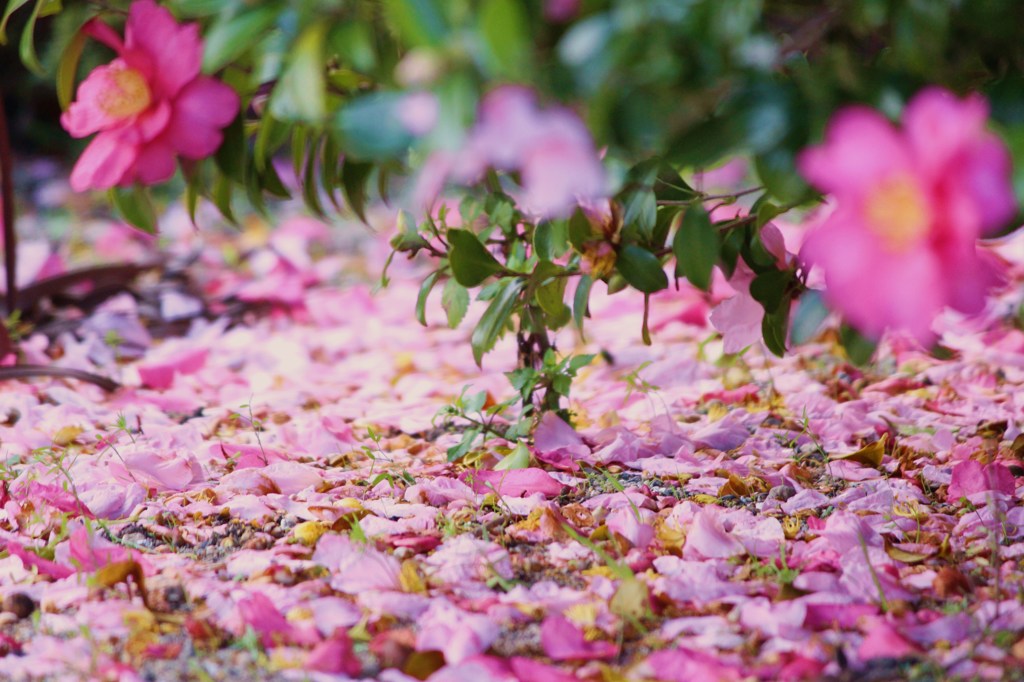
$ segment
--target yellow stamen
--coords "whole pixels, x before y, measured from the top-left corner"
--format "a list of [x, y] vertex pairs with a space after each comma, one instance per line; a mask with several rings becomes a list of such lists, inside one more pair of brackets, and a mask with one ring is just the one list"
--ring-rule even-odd
[[142, 74], [132, 68], [124, 68], [113, 71], [109, 76], [109, 85], [104, 92], [98, 104], [103, 111], [114, 118], [127, 118], [138, 114], [146, 109], [151, 101], [151, 95], [146, 81]]
[[915, 245], [927, 234], [931, 220], [930, 208], [918, 185], [909, 176], [901, 175], [886, 180], [877, 186], [867, 197], [865, 208], [865, 215], [869, 228], [881, 238], [885, 247], [891, 252], [903, 252]]

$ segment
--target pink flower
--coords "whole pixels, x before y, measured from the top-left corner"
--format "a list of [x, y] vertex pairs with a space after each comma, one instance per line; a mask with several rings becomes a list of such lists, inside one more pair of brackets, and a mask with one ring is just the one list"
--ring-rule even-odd
[[1010, 157], [1004, 145], [984, 128], [988, 112], [986, 102], [976, 94], [960, 101], [944, 90], [932, 88], [919, 93], [905, 108], [902, 129], [897, 129], [874, 110], [854, 106], [838, 113], [828, 127], [824, 144], [806, 150], [797, 158], [800, 171], [814, 184], [835, 197], [836, 211], [808, 237], [801, 255], [824, 269], [828, 298], [861, 332], [878, 338], [886, 328], [903, 328], [923, 343], [933, 339], [932, 320], [946, 305], [966, 313], [979, 312], [993, 278], [979, 259], [975, 243], [979, 237], [1000, 227], [1014, 215], [1015, 203], [1010, 183]]
[[73, 190], [102, 189], [135, 183], [153, 184], [168, 180], [174, 173], [176, 156], [199, 160], [212, 154], [222, 144], [222, 129], [233, 120], [239, 109], [239, 97], [230, 87], [200, 73], [202, 46], [196, 24], [178, 25], [169, 11], [150, 0], [137, 0], [130, 7], [123, 41], [108, 25], [92, 20], [84, 30], [116, 51], [119, 56], [107, 65], [97, 67], [79, 86], [76, 99], [62, 117], [62, 125], [75, 138], [98, 133], [75, 164], [70, 180]]
[[606, 181], [603, 167], [589, 132], [580, 119], [571, 111], [560, 107], [538, 108], [535, 94], [529, 89], [518, 86], [502, 86], [488, 93], [481, 102], [477, 122], [464, 147], [455, 154], [441, 152], [428, 159], [414, 195], [421, 204], [430, 205], [441, 188], [440, 178], [450, 174], [455, 181], [468, 184], [479, 180], [487, 168], [520, 173], [522, 190], [516, 197], [524, 211], [544, 218], [567, 217], [577, 205], [594, 201], [606, 196]]

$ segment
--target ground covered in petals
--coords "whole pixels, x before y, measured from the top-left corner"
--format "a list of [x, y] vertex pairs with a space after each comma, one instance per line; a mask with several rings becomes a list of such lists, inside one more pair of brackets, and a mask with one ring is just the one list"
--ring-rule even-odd
[[[642, 298], [595, 294], [585, 336], [564, 331], [558, 346], [597, 354], [572, 389], [575, 428], [549, 415], [516, 469], [493, 470], [511, 445], [493, 437], [453, 464], [446, 454], [472, 422], [437, 415], [461, 395], [472, 412], [508, 398], [515, 352], [508, 338], [476, 369], [468, 345], [469, 325], [449, 330], [439, 300], [431, 300], [424, 329], [413, 314], [423, 264], [395, 262], [389, 287], [375, 291], [389, 236], [354, 225], [330, 227], [285, 211], [274, 227], [252, 217], [237, 231], [208, 227], [197, 234], [182, 210], [170, 211], [156, 240], [72, 206], [23, 219], [23, 284], [86, 262], [152, 264], [122, 291], [82, 291], [40, 302], [33, 321], [15, 327], [20, 362], [83, 370], [119, 381], [116, 391], [62, 377], [5, 381], [0, 392], [0, 674], [4, 679], [217, 680], [222, 679], [479, 681], [1015, 678], [1024, 663], [1024, 508], [1019, 504], [1024, 446], [1024, 335], [1019, 328], [1024, 252], [1020, 239], [993, 248], [1009, 283], [980, 319], [943, 318], [938, 358], [889, 338], [871, 363], [857, 368], [838, 354], [830, 329], [781, 360], [758, 346], [730, 355], [707, 319], [715, 300], [685, 286], [654, 297], [654, 346], [640, 343]], [[58, 189], [43, 183], [32, 188], [42, 206]]]

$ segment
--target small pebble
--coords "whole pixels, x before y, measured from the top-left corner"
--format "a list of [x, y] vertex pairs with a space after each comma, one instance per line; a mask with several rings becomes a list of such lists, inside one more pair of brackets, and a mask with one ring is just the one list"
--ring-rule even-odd
[[21, 592], [16, 592], [8, 595], [4, 598], [2, 608], [3, 611], [12, 613], [20, 619], [28, 618], [36, 609], [36, 604], [34, 600], [26, 594]]
[[796, 490], [790, 485], [783, 484], [773, 487], [767, 494], [767, 500], [774, 500], [785, 501], [796, 495]]

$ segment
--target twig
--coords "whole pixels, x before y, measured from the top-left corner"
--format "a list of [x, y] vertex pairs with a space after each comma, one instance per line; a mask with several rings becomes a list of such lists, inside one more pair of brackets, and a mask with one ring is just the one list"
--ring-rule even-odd
[[740, 197], [761, 191], [765, 188], [761, 186], [757, 186], [733, 193], [729, 193], [713, 195], [708, 195], [700, 194], [692, 199], [684, 200], [663, 200], [655, 202], [660, 206], [686, 206], [698, 202], [703, 202], [715, 200], [734, 200]]
[[113, 392], [120, 388], [120, 383], [103, 376], [82, 370], [72, 368], [41, 365], [23, 364], [6, 367], [0, 367], [0, 381], [46, 377], [72, 378], [94, 384], [106, 391]]
[[4, 262], [6, 270], [6, 290], [5, 294], [7, 314], [12, 315], [17, 308], [17, 291], [16, 280], [17, 258], [17, 240], [14, 221], [14, 196], [12, 172], [13, 161], [8, 126], [4, 109], [2, 93], [0, 93], [0, 200], [2, 200], [2, 228], [4, 243]]

